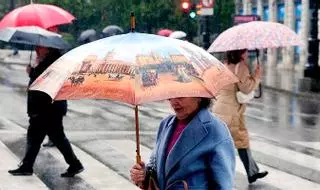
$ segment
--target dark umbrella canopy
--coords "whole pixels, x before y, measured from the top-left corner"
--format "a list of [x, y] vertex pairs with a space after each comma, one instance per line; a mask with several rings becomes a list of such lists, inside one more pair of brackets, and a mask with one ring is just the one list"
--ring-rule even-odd
[[26, 26], [24, 27], [8, 27], [1, 30], [0, 31], [0, 40], [11, 43], [15, 43], [31, 45], [38, 46], [54, 48], [59, 49], [66, 49], [70, 48], [70, 46], [67, 42], [63, 40], [59, 34], [51, 32], [36, 26]]
[[124, 32], [122, 28], [116, 25], [110, 25], [106, 27], [105, 27], [102, 32], [103, 32], [104, 37], [107, 37], [115, 35], [122, 34]]
[[92, 29], [88, 29], [82, 32], [81, 33], [78, 39], [78, 42], [83, 43], [88, 43], [96, 40], [99, 39], [98, 35], [96, 31], [97, 30]]

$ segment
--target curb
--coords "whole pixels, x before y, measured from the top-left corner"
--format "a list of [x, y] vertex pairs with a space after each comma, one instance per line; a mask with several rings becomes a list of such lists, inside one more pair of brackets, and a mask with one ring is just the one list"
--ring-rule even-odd
[[262, 84], [262, 87], [265, 89], [275, 91], [282, 93], [289, 94], [287, 95], [291, 95], [301, 98], [307, 98], [315, 100], [320, 101], [320, 93], [318, 94], [319, 93], [305, 92], [296, 92], [288, 90], [277, 88], [270, 86], [269, 86]]

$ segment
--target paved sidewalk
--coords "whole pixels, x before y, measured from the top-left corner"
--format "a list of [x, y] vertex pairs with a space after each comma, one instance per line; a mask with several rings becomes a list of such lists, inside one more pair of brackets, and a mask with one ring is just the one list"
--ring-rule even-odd
[[[263, 75], [262, 82], [263, 88], [292, 94], [302, 97], [307, 97], [315, 99], [316, 98], [320, 98], [320, 93], [313, 93], [306, 90], [306, 86], [299, 87], [299, 82], [300, 84], [303, 77], [303, 70], [297, 71], [287, 70], [279, 68], [271, 67], [265, 67], [263, 72], [264, 76]], [[13, 50], [8, 50], [0, 49], [0, 62], [5, 63], [21, 64], [26, 65], [30, 62], [30, 51], [19, 50], [19, 56], [11, 56]], [[33, 52], [32, 57], [32, 61], [35, 61], [35, 52]], [[309, 81], [304, 81], [307, 82]]]

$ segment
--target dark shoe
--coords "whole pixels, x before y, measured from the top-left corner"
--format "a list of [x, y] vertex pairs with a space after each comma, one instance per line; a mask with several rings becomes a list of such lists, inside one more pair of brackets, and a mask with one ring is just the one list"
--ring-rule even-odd
[[43, 144], [42, 146], [45, 147], [54, 147], [55, 146], [53, 142], [49, 140], [48, 142]]
[[28, 176], [33, 174], [33, 169], [24, 165], [21, 165], [20, 167], [14, 170], [10, 170], [7, 172], [15, 176]]
[[262, 171], [264, 172], [260, 172], [256, 174], [255, 174], [252, 176], [248, 177], [249, 184], [250, 183], [252, 183], [256, 181], [257, 179], [262, 178], [264, 178], [267, 174], [268, 176], [268, 171]]
[[79, 164], [72, 166], [69, 167], [66, 172], [61, 174], [61, 177], [74, 177], [75, 175], [80, 173], [80, 172], [84, 171], [84, 168], [80, 162]]

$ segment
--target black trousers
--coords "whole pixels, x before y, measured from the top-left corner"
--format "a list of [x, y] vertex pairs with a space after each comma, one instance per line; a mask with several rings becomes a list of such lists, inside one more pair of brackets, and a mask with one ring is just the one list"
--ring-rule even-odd
[[238, 153], [241, 160], [245, 168], [247, 175], [247, 177], [250, 177], [259, 172], [259, 168], [256, 163], [252, 156], [250, 149], [238, 149]]
[[24, 157], [22, 161], [23, 165], [32, 168], [41, 147], [41, 145], [46, 135], [48, 135], [50, 139], [53, 142], [64, 157], [65, 161], [70, 165], [74, 165], [79, 164], [79, 161], [75, 155], [69, 141], [65, 135], [63, 128], [63, 114], [43, 114], [41, 115], [33, 116], [29, 117], [29, 125], [27, 133], [27, 141], [26, 152]]

